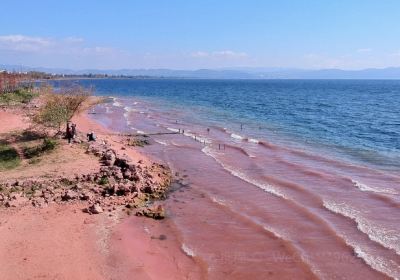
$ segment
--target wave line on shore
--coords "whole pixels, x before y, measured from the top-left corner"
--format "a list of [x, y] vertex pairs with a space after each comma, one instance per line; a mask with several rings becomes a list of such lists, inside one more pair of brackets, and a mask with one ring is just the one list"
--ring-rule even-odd
[[181, 248], [184, 253], [188, 256], [191, 257], [195, 257], [196, 255], [194, 251], [195, 250], [193, 250], [186, 245], [187, 244], [182, 243]]
[[225, 170], [229, 171], [232, 175], [241, 179], [269, 193], [281, 198], [286, 199], [288, 198], [277, 188], [269, 184], [263, 183], [260, 182], [251, 178], [250, 178], [243, 173], [227, 165], [221, 161], [212, 153], [211, 149], [207, 146], [202, 149], [202, 152], [211, 157], [215, 159]]
[[[392, 278], [396, 280], [400, 280], [400, 269], [399, 265], [392, 260], [387, 260], [381, 257], [369, 253], [358, 245], [348, 239], [348, 237], [341, 233], [337, 232], [353, 250], [356, 256], [361, 259], [369, 266], [373, 269], [384, 274], [385, 275]], [[337, 203], [326, 201], [324, 201], [324, 207], [330, 211], [340, 215], [345, 216], [353, 220], [354, 219], [346, 215], [342, 214], [340, 208], [336, 207]], [[354, 211], [358, 212], [357, 210]]]
[[374, 224], [366, 219], [362, 217], [362, 213], [355, 209], [344, 203], [337, 203], [332, 201], [328, 201], [324, 200], [323, 205], [326, 209], [337, 214], [344, 216], [353, 220], [356, 222], [358, 230], [362, 232], [367, 235], [370, 240], [375, 242], [379, 244], [388, 249], [393, 249], [397, 255], [400, 255], [400, 233], [394, 230], [390, 229], [386, 229], [379, 225]]
[[379, 193], [396, 195], [399, 194], [399, 193], [394, 190], [395, 189], [387, 188], [379, 188], [367, 185], [362, 183], [355, 180], [351, 180], [354, 186], [358, 188], [360, 190], [366, 192], [370, 192]]

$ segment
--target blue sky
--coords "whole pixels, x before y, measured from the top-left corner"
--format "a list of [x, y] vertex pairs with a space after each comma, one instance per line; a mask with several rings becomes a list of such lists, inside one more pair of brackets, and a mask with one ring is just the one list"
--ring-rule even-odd
[[216, 0], [140, 0], [110, 1], [102, 0], [36, 1], [5, 1], [1, 4], [0, 29], [0, 64], [8, 64], [78, 69], [89, 68], [114, 69], [121, 68], [165, 68], [184, 69], [238, 67], [273, 67], [317, 69], [326, 68], [358, 69], [372, 67], [400, 66], [400, 1], [396, 0]]

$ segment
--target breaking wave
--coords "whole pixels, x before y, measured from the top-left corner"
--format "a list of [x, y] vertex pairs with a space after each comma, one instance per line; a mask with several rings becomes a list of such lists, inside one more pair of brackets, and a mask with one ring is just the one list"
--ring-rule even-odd
[[[394, 248], [399, 240], [399, 235], [390, 235], [390, 231], [373, 225], [365, 219], [360, 216], [361, 212], [343, 203], [338, 203], [330, 201], [324, 201], [323, 206], [328, 210], [335, 213], [349, 218], [355, 221], [359, 230], [368, 235], [369, 239], [378, 243], [387, 248], [392, 248], [398, 253], [399, 248]], [[372, 253], [368, 253], [366, 249], [364, 249], [350, 241], [347, 237], [342, 235], [347, 244], [352, 247], [356, 256], [360, 258], [368, 265], [377, 271], [395, 279], [400, 279], [400, 266], [392, 260], [384, 258]], [[391, 242], [395, 240], [395, 244]], [[390, 243], [384, 243], [390, 241]], [[389, 233], [389, 235], [385, 234]]]
[[179, 132], [179, 129], [167, 127], [166, 129], [173, 132]]
[[353, 208], [345, 203], [338, 203], [330, 201], [324, 201], [323, 204], [324, 207], [332, 212], [336, 213], [351, 219], [355, 221], [359, 230], [367, 235], [369, 239], [373, 241], [378, 243], [384, 247], [389, 249], [393, 249], [400, 256], [400, 234], [398, 231], [391, 229], [387, 229], [370, 221], [363, 217], [362, 212]]
[[238, 134], [233, 133], [229, 136], [231, 136], [231, 138], [238, 140], [244, 140], [244, 137]]
[[154, 141], [164, 146], [165, 146], [169, 145], [165, 142], [160, 140], [154, 139]]
[[256, 144], [259, 144], [260, 142], [258, 139], [250, 138], [249, 137], [248, 142]]
[[394, 190], [395, 189], [387, 188], [381, 188], [370, 186], [354, 180], [352, 180], [353, 185], [359, 189], [360, 190], [366, 192], [370, 192], [388, 194], [396, 195], [399, 193]]
[[225, 170], [229, 171], [232, 175], [241, 179], [246, 182], [251, 184], [269, 193], [281, 198], [287, 199], [287, 197], [277, 188], [276, 187], [266, 183], [260, 182], [247, 176], [246, 174], [238, 170], [236, 170], [232, 167], [226, 164], [219, 160], [217, 156], [213, 153], [210, 147], [207, 146], [202, 149], [202, 152], [211, 157], [215, 159]]
[[191, 257], [195, 257], [196, 255], [194, 251], [185, 244], [183, 243], [181, 246], [182, 251], [188, 256]]
[[114, 101], [113, 101], [112, 105], [115, 107], [123, 107], [123, 104], [119, 102], [118, 102], [116, 98], [113, 98]]

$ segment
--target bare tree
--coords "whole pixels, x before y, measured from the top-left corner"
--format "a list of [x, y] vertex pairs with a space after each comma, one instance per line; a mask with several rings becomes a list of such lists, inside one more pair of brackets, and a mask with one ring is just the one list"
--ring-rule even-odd
[[55, 91], [52, 87], [46, 86], [41, 89], [43, 104], [35, 116], [34, 115], [33, 121], [38, 124], [50, 128], [57, 129], [59, 133], [63, 125], [67, 123], [82, 107], [83, 103], [92, 95], [92, 89], [84, 88], [80, 86], [74, 86], [65, 88], [61, 88]]

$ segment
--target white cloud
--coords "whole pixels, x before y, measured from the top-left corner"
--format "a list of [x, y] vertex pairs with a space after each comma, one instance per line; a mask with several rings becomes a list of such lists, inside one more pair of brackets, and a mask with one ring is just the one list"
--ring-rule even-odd
[[211, 55], [207, 52], [202, 51], [198, 51], [193, 53], [190, 55], [193, 57], [208, 57]]
[[191, 56], [197, 58], [243, 58], [247, 58], [248, 56], [249, 55], [243, 52], [237, 52], [230, 50], [223, 50], [221, 51], [215, 51], [211, 52], [199, 51], [192, 53]]
[[356, 52], [359, 53], [368, 53], [372, 52], [372, 49], [370, 48], [359, 48], [361, 49], [357, 49]]
[[65, 42], [72, 43], [83, 43], [84, 41], [84, 39], [83, 38], [75, 37], [68, 37], [64, 39]]
[[34, 51], [38, 51], [42, 49], [47, 48], [52, 45], [53, 42], [49, 39], [40, 37], [33, 37], [21, 35], [6, 35], [4, 36], [0, 36], [0, 49], [4, 50], [17, 51], [28, 51], [26, 52]]
[[20, 53], [43, 54], [48, 55], [52, 54], [73, 55], [81, 56], [84, 55], [112, 55], [124, 53], [127, 54], [127, 53], [117, 49], [101, 46], [86, 46], [84, 38], [74, 37], [68, 37], [59, 39], [27, 36], [23, 35], [6, 35], [4, 36], [0, 36], [0, 50], [13, 52], [17, 54]]
[[127, 66], [133, 59], [133, 55], [129, 52], [108, 46], [94, 45], [88, 43], [83, 38], [75, 37], [53, 38], [28, 36], [22, 35], [0, 35], [0, 60], [2, 63], [15, 64], [36, 65], [52, 67], [63, 67], [78, 68], [95, 67], [102, 68]]
[[213, 52], [213, 55], [218, 57], [235, 58], [239, 58], [248, 57], [248, 55], [246, 53], [242, 52], [236, 52], [229, 50], [222, 50], [224, 51], [219, 51]]

